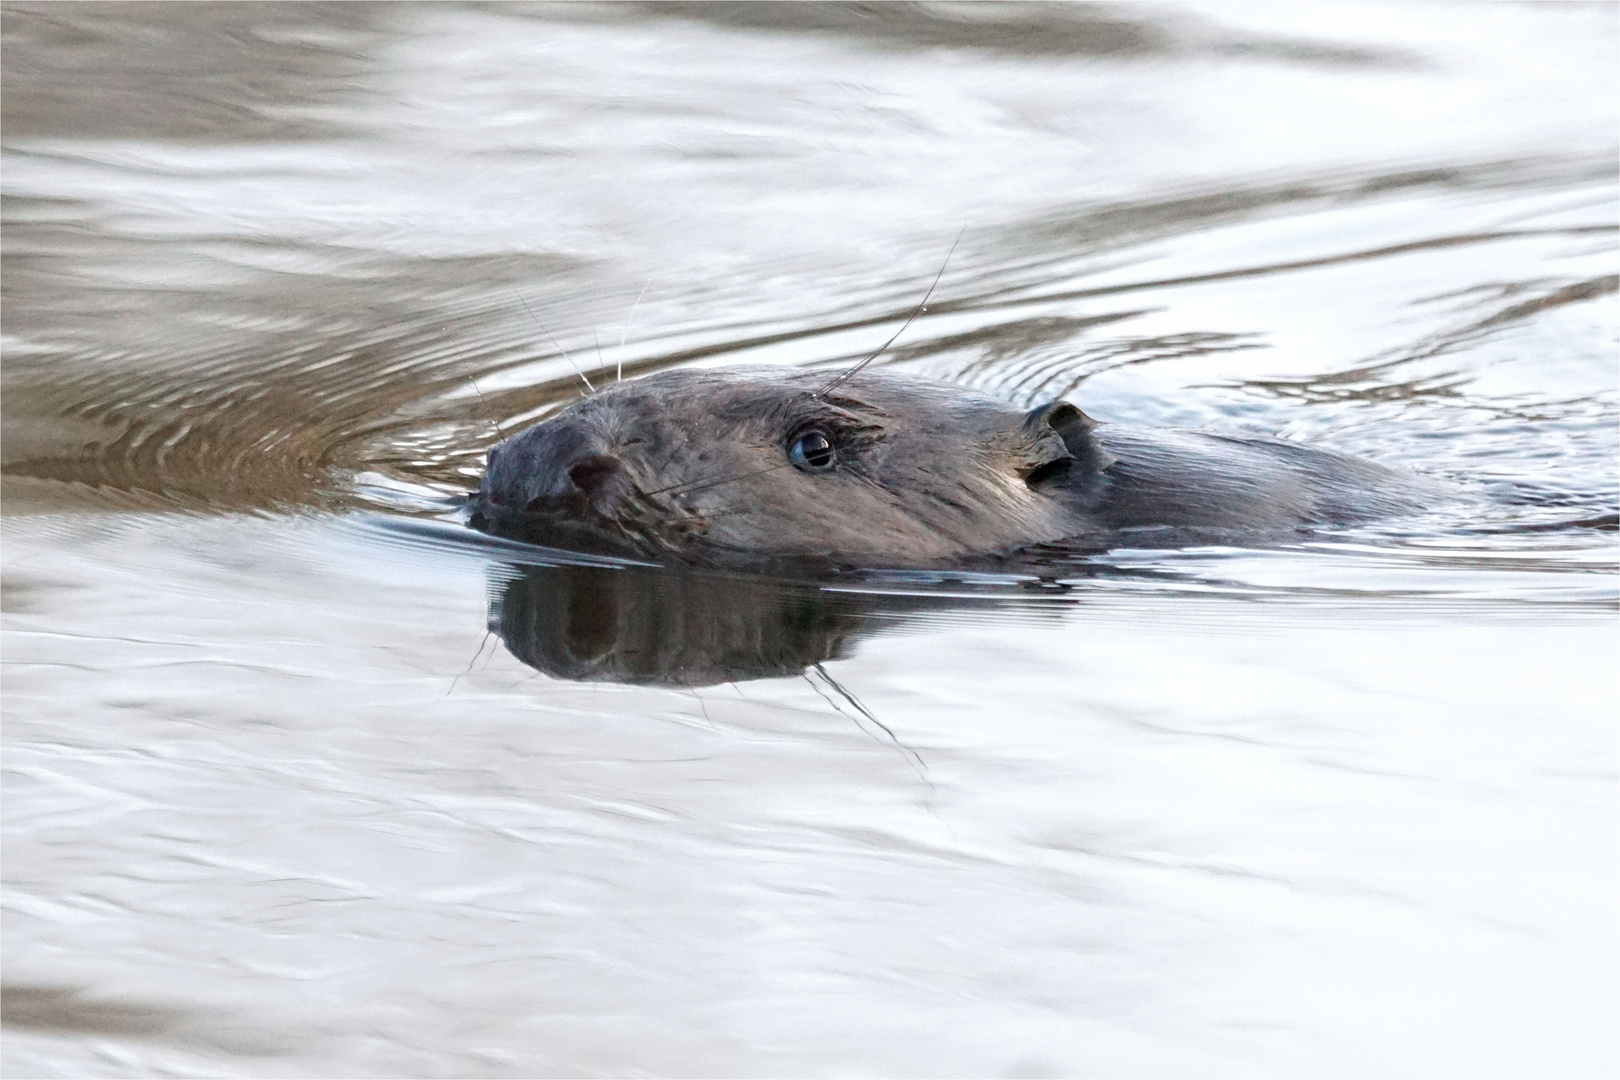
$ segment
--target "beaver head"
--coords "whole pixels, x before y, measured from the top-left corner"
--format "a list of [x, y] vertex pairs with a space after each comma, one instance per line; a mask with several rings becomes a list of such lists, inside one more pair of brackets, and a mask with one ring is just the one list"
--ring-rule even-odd
[[749, 369], [723, 371], [671, 371], [604, 388], [493, 448], [474, 504], [474, 525], [499, 534], [543, 542], [705, 563], [733, 562], [739, 557], [802, 558], [914, 566], [1073, 537], [1089, 483], [1108, 464], [1091, 434], [1092, 422], [1073, 406], [1059, 401], [1025, 412], [983, 395], [889, 372], [864, 371], [830, 389], [825, 374]]

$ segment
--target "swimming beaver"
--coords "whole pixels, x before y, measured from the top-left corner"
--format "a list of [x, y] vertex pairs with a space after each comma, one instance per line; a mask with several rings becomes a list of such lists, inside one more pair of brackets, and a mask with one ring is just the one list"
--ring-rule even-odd
[[885, 370], [858, 371], [829, 382], [825, 374], [754, 367], [719, 371], [673, 370], [604, 388], [493, 448], [481, 486], [473, 498], [473, 526], [509, 537], [705, 565], [796, 559], [875, 567], [936, 567], [1056, 543], [1083, 549], [1275, 533], [1310, 526], [1346, 524], [1418, 509], [1416, 479], [1351, 457], [1270, 439], [1099, 423], [1068, 402], [1050, 402], [1026, 412], [985, 395]]

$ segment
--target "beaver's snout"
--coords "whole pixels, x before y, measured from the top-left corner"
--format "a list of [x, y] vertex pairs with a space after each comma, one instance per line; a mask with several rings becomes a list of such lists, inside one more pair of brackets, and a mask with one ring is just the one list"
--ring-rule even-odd
[[636, 555], [652, 549], [664, 549], [697, 527], [684, 520], [666, 521], [668, 514], [653, 507], [642, 493], [646, 465], [632, 452], [628, 458], [620, 450], [636, 444], [634, 438], [623, 444], [590, 417], [562, 415], [543, 422], [491, 449], [484, 479], [472, 501], [470, 523], [477, 528], [529, 542], [618, 555]]
[[630, 492], [621, 459], [612, 453], [606, 441], [585, 425], [560, 419], [540, 424], [492, 451], [480, 498], [490, 504], [509, 511], [582, 513], [591, 510], [611, 516], [612, 507]]

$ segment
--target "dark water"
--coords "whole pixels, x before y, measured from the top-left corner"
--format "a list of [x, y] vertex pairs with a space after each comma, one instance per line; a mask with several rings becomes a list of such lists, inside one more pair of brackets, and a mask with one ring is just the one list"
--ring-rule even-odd
[[[10, 5], [4, 8], [5, 989], [6, 1075], [1611, 1075], [1620, 1065], [1615, 654], [1617, 476], [1615, 8], [1611, 5]], [[551, 556], [470, 536], [454, 510], [493, 441], [603, 381], [681, 365], [844, 365], [901, 325], [963, 230], [934, 302], [882, 361], [1030, 404], [1062, 393], [1099, 418], [1272, 434], [1408, 466], [1459, 493], [1422, 518], [1263, 549], [1117, 550], [1049, 577], [888, 573], [834, 584], [701, 575]]]

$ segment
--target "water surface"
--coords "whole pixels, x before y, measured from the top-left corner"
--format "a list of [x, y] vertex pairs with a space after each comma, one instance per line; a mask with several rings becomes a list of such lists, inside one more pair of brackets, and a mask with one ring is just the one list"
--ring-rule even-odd
[[[1620, 1065], [1615, 654], [1617, 477], [1615, 8], [1603, 6], [12, 5], [4, 7], [5, 1071], [12, 1076], [1053, 1075], [1610, 1075]], [[678, 573], [524, 549], [470, 535], [456, 510], [493, 442], [599, 383], [678, 366], [839, 367], [875, 348], [907, 319], [962, 232], [933, 302], [880, 362], [1031, 404], [1064, 395], [1101, 419], [1276, 435], [1411, 468], [1456, 493], [1417, 518], [1260, 549], [1119, 550], [1034, 575], [876, 574], [824, 582]]]

